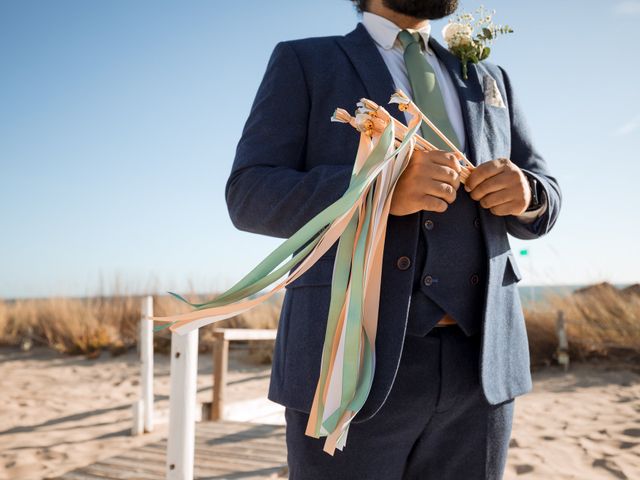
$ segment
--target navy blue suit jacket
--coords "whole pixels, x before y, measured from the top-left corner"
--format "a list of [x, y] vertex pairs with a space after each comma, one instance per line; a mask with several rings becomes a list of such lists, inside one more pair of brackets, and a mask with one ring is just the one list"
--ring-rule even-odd
[[[390, 73], [364, 25], [360, 23], [348, 35], [307, 38], [279, 42], [274, 48], [237, 147], [235, 159], [226, 186], [226, 199], [232, 223], [240, 230], [287, 239], [315, 215], [343, 195], [349, 183], [360, 135], [349, 126], [329, 121], [337, 106], [353, 112], [360, 97], [372, 99], [404, 123], [404, 114], [387, 102], [395, 89]], [[522, 111], [507, 74], [502, 68], [488, 62], [469, 66], [469, 80], [461, 79], [459, 60], [432, 38], [429, 43], [451, 74], [461, 100], [471, 162], [475, 164], [506, 156], [528, 173], [536, 177], [544, 189], [549, 204], [546, 213], [531, 224], [521, 223], [517, 218], [496, 216], [481, 207], [480, 221], [487, 249], [488, 273], [482, 331], [481, 382], [488, 403], [497, 404], [532, 390], [528, 341], [517, 285], [521, 277], [506, 233], [522, 239], [532, 239], [548, 233], [556, 221], [561, 203], [561, 192], [544, 159], [534, 147]], [[330, 297], [330, 288], [337, 243], [316, 264], [286, 288], [275, 345], [268, 399], [309, 413], [319, 375]], [[396, 260], [402, 256], [415, 257], [419, 233], [419, 212], [403, 216], [389, 215], [383, 262], [374, 380], [368, 400], [353, 421], [357, 423], [371, 418], [382, 406], [392, 386], [402, 351], [416, 261], [406, 270], [397, 269]], [[484, 104], [483, 77], [490, 74], [496, 81], [507, 108]]]

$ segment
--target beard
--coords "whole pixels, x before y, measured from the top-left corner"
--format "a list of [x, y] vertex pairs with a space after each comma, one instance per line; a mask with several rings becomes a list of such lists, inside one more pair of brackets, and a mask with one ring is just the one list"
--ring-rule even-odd
[[453, 13], [458, 8], [458, 0], [381, 0], [384, 6], [398, 13], [421, 19], [428, 19], [433, 20], [442, 18]]

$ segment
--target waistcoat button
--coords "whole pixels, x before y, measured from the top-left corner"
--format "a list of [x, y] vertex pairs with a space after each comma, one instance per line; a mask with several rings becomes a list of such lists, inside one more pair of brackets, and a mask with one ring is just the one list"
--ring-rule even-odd
[[402, 257], [398, 257], [396, 264], [397, 268], [401, 270], [406, 270], [410, 267], [411, 263], [411, 261], [409, 257], [405, 256], [400, 256]]
[[472, 274], [470, 278], [470, 282], [472, 285], [476, 285], [479, 283], [480, 279], [478, 274]]
[[434, 227], [434, 222], [431, 220], [426, 220], [424, 223], [424, 227], [428, 230], [432, 230]]
[[478, 217], [475, 217], [474, 221], [473, 223], [475, 228], [480, 229], [480, 222]]
[[433, 282], [433, 279], [431, 275], [426, 275], [423, 280], [424, 285], [429, 286], [431, 286]]

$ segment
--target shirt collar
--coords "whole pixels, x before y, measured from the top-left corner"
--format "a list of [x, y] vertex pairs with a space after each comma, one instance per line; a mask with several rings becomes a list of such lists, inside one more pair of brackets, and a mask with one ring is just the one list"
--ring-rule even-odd
[[[386, 50], [392, 49], [397, 40], [397, 35], [402, 29], [388, 19], [379, 15], [364, 10], [362, 17], [362, 23], [376, 43]], [[417, 31], [422, 37], [428, 53], [431, 53], [428, 42], [431, 30], [431, 23], [427, 22], [425, 26], [418, 30], [412, 29], [406, 29], [410, 32]]]

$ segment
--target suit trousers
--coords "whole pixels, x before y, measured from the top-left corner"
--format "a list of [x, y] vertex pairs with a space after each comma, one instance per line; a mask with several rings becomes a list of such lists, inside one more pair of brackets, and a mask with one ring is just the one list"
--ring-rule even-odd
[[435, 327], [424, 336], [406, 335], [396, 377], [386, 402], [373, 417], [361, 423], [351, 423], [343, 451], [336, 449], [333, 456], [323, 451], [325, 437], [315, 438], [305, 435], [308, 414], [291, 408], [285, 408], [287, 456], [290, 480], [414, 480], [495, 480], [502, 479], [505, 467], [514, 411], [515, 398], [497, 405], [490, 405], [484, 397], [480, 383], [479, 367], [480, 351], [480, 333], [467, 337], [458, 325]]

